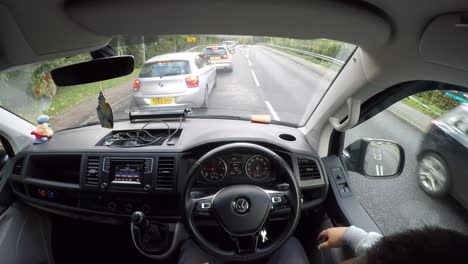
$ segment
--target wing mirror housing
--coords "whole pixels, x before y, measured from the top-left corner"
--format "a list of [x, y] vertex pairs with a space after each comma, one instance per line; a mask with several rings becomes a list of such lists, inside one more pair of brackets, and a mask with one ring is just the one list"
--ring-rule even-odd
[[343, 160], [348, 170], [356, 172], [369, 178], [391, 178], [399, 176], [403, 170], [405, 162], [405, 156], [404, 149], [397, 143], [393, 141], [382, 139], [374, 139], [364, 138], [356, 141], [347, 147], [343, 152]]

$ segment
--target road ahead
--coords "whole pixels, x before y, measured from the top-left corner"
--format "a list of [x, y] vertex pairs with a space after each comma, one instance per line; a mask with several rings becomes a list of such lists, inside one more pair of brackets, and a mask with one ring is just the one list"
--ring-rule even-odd
[[275, 119], [295, 123], [299, 123], [308, 104], [316, 105], [331, 81], [289, 59], [260, 46], [249, 46], [245, 48], [238, 47], [233, 57], [234, 73], [220, 72], [217, 77], [218, 87], [212, 92], [209, 102], [209, 107], [215, 111], [226, 108], [232, 110], [253, 109], [256, 114], [270, 114]]
[[[296, 123], [299, 123], [309, 103], [313, 105], [317, 104], [329, 84], [329, 80], [313, 71], [267, 49], [259, 46], [250, 46], [246, 47], [238, 47], [233, 57], [234, 69], [233, 73], [225, 72], [217, 72], [217, 86], [209, 96], [209, 109], [202, 112], [209, 114], [220, 114], [246, 116], [253, 114], [271, 114], [273, 119]], [[367, 137], [389, 139], [398, 142], [404, 147], [406, 154], [406, 163], [404, 172], [399, 178], [380, 180], [367, 179], [363, 176], [351, 173], [351, 187], [373, 219], [385, 233], [392, 233], [407, 228], [420, 227], [427, 224], [441, 226], [466, 232], [468, 233], [468, 214], [454, 199], [440, 200], [433, 200], [420, 190], [416, 182], [416, 155], [423, 135], [417, 130], [398, 119], [388, 111], [384, 112], [346, 133], [346, 146], [358, 139]], [[130, 96], [120, 98], [118, 103], [113, 105], [116, 112], [124, 117], [129, 115], [124, 111], [128, 109]]]

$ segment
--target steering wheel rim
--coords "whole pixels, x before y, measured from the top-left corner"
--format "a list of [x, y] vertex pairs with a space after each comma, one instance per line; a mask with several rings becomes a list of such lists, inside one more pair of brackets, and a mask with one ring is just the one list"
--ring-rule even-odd
[[[190, 170], [187, 177], [187, 182], [184, 192], [184, 209], [187, 228], [199, 246], [209, 253], [223, 260], [238, 262], [255, 260], [263, 258], [271, 254], [288, 240], [292, 235], [299, 221], [300, 215], [300, 191], [297, 179], [290, 167], [279, 155], [267, 148], [253, 143], [231, 143], [216, 148], [206, 153], [198, 160], [195, 163]], [[253, 151], [257, 154], [260, 154], [268, 158], [272, 164], [275, 164], [287, 174], [287, 178], [289, 185], [289, 190], [286, 192], [276, 192], [287, 195], [288, 205], [291, 210], [290, 216], [288, 222], [283, 230], [275, 241], [263, 248], [258, 248], [255, 240], [255, 251], [253, 252], [242, 254], [221, 249], [211, 243], [203, 237], [195, 225], [194, 220], [194, 210], [198, 202], [204, 198], [198, 199], [192, 198], [191, 191], [196, 179], [197, 172], [203, 163], [215, 156], [238, 151]], [[228, 188], [241, 188], [246, 185], [234, 185], [222, 189], [217, 194], [213, 196], [213, 206], [215, 206], [215, 196], [222, 191]], [[215, 214], [217, 221], [229, 235], [229, 232], [220, 221], [219, 217]], [[262, 224], [268, 219], [271, 207], [270, 203], [267, 216]], [[250, 190], [254, 192], [253, 185], [248, 185]], [[255, 185], [256, 188], [263, 189]], [[258, 232], [255, 237], [258, 238]], [[264, 190], [268, 194], [268, 191]]]

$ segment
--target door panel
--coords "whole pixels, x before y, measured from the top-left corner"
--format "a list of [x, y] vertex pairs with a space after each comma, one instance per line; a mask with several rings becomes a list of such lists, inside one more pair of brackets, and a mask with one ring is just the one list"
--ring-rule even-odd
[[333, 220], [335, 225], [341, 225], [345, 226], [354, 225], [359, 227], [369, 232], [383, 233], [354, 195], [350, 186], [349, 185], [349, 177], [339, 157], [332, 155], [322, 159], [322, 161], [326, 168], [331, 188], [333, 195], [330, 194], [327, 205], [327, 211]]

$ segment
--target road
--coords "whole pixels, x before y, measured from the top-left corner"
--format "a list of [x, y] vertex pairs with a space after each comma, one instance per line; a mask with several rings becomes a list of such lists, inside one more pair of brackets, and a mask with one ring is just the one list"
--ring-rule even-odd
[[221, 74], [218, 79], [218, 84], [221, 89], [214, 90], [209, 101], [209, 108], [223, 108], [227, 105], [235, 109], [255, 109], [260, 114], [271, 114], [274, 119], [278, 120], [282, 120], [294, 123], [299, 123], [303, 113], [309, 104], [316, 105], [324, 92], [328, 87], [329, 81], [322, 76], [286, 58], [261, 47], [255, 46], [248, 48], [238, 48], [234, 55], [233, 62], [235, 66], [235, 71], [231, 74]]
[[[217, 71], [217, 87], [210, 93], [208, 104], [209, 110], [196, 110], [196, 113], [250, 117], [251, 114], [270, 114], [274, 120], [281, 120], [293, 123], [299, 123], [308, 104], [316, 105], [328, 87], [330, 81], [321, 75], [289, 59], [260, 46], [252, 46], [242, 47], [238, 46], [233, 56], [234, 72]], [[121, 102], [114, 110], [119, 117], [128, 108], [129, 102]]]
[[[246, 116], [253, 114], [270, 114], [273, 119], [295, 123], [299, 123], [305, 110], [309, 104], [316, 105], [327, 88], [330, 81], [321, 75], [285, 57], [259, 46], [250, 46], [246, 47], [238, 47], [233, 57], [234, 69], [233, 73], [225, 72], [217, 72], [217, 86], [209, 96], [209, 110], [202, 110], [208, 114], [220, 114]], [[346, 133], [346, 146], [358, 139], [367, 137], [389, 139], [400, 143], [406, 151], [406, 162], [403, 174], [398, 178], [377, 180], [351, 173], [351, 188], [374, 220], [385, 233], [392, 233], [406, 228], [419, 227], [427, 224], [441, 226], [462, 231], [468, 233], [468, 214], [454, 199], [436, 200], [432, 199], [419, 189], [416, 180], [416, 162], [415, 157], [419, 148], [419, 144], [423, 136], [420, 131], [406, 124], [387, 110], [368, 121]], [[113, 89], [109, 94], [110, 101], [113, 105], [116, 118], [123, 118], [128, 117], [127, 110], [130, 104], [131, 84], [126, 84]], [[83, 118], [90, 120], [89, 116], [94, 116], [95, 102], [89, 102], [92, 113], [82, 113]]]

